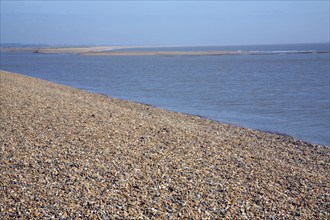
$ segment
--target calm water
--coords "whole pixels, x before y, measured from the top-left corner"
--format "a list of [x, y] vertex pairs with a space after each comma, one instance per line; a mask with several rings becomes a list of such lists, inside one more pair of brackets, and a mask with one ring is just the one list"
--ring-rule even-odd
[[271, 45], [245, 45], [235, 46], [237, 45], [229, 46], [206, 46], [184, 47], [163, 47], [139, 48], [119, 49], [115, 51], [160, 51], [158, 50], [167, 51], [178, 51], [176, 50], [185, 51], [237, 51], [239, 50], [244, 51], [248, 51], [271, 52], [277, 52], [308, 51], [329, 52], [330, 48], [330, 44], [319, 43], [317, 44], [293, 44]]
[[[311, 142], [330, 146], [330, 117], [329, 102], [330, 92], [329, 53], [313, 54], [241, 55], [237, 56], [128, 56], [124, 57], [88, 56], [82, 56], [63, 54], [1, 53], [1, 69], [20, 73], [91, 91], [116, 97], [150, 104], [171, 110], [204, 116], [216, 120], [256, 129], [288, 134], [297, 138]], [[285, 48], [282, 44], [270, 50], [274, 51], [293, 50], [292, 47], [296, 50], [307, 50], [296, 45]], [[320, 49], [309, 45], [309, 50], [329, 50], [327, 44]], [[260, 51], [267, 48], [259, 48]]]

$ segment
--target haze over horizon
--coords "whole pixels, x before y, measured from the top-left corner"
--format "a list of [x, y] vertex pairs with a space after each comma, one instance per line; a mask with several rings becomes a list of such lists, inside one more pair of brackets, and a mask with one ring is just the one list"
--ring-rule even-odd
[[92, 1], [50, 1], [46, 2], [36, 1], [6, 1], [1, 1], [1, 43], [43, 44], [52, 45], [160, 45], [164, 46], [235, 45], [311, 43], [329, 43], [329, 1], [271, 1], [267, 2], [253, 1], [236, 1], [232, 2], [226, 1], [159, 1], [155, 2], [147, 1]]

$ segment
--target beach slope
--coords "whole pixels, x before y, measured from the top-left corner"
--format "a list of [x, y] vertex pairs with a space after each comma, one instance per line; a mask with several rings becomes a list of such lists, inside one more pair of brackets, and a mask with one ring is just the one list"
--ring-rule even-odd
[[123, 219], [148, 218], [237, 219], [242, 218], [259, 219], [329, 219], [329, 194], [330, 182], [329, 167], [330, 151], [329, 147], [313, 145], [285, 136], [267, 133], [220, 123], [194, 116], [172, 112], [137, 103], [130, 102], [84, 91], [17, 74], [1, 71], [0, 78], [0, 219], [27, 218], [78, 218]]

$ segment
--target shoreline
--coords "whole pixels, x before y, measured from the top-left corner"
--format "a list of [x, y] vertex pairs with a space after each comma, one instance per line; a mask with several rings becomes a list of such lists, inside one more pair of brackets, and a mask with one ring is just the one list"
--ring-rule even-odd
[[28, 52], [46, 54], [61, 54], [63, 53], [76, 54], [93, 53], [104, 52], [121, 49], [140, 48], [153, 48], [158, 46], [86, 46], [84, 47], [60, 47], [40, 48], [31, 48], [27, 47], [19, 48], [21, 47], [5, 48], [0, 48], [0, 51], [11, 52]]
[[[216, 123], [225, 124], [231, 126], [237, 127], [243, 129], [253, 130], [272, 135], [278, 135], [280, 136], [289, 138], [296, 141], [303, 142], [308, 145], [316, 146], [320, 146], [330, 148], [330, 146], [318, 143], [314, 143], [310, 141], [301, 139], [296, 137], [293, 135], [278, 131], [267, 130], [254, 128], [249, 127], [234, 123], [226, 122], [214, 119], [210, 117], [205, 116], [197, 114], [192, 114], [184, 112], [172, 110], [171, 109], [163, 108], [159, 106], [146, 103], [137, 101], [128, 100], [120, 98], [114, 97], [112, 97], [117, 99], [135, 103], [147, 106], [158, 109], [160, 109], [174, 113], [177, 113], [189, 116], [211, 121]], [[109, 97], [111, 98], [111, 96], [101, 93], [96, 93], [104, 96]], [[84, 90], [85, 91], [89, 92], [90, 91]]]
[[[9, 52], [29, 52], [39, 54], [72, 54], [84, 56], [211, 56], [234, 55], [266, 55], [289, 54], [318, 54], [329, 53], [329, 51], [316, 51], [312, 50], [294, 51], [257, 51], [235, 50], [221, 50], [209, 51], [205, 50], [197, 51], [166, 51], [162, 50], [150, 51], [144, 51], [142, 49], [154, 48], [164, 48], [164, 46], [93, 46], [89, 47], [62, 47], [56, 48], [0, 48], [0, 51]], [[135, 49], [140, 47], [141, 51], [120, 51], [120, 49]]]
[[324, 146], [311, 144], [288, 137], [230, 125], [191, 115], [169, 111], [138, 103], [114, 98], [18, 74], [0, 71], [1, 107], [0, 140], [1, 158], [0, 167], [1, 199], [0, 204], [1, 212], [0, 217], [6, 218], [25, 217], [38, 218], [45, 217], [66, 218], [70, 217], [103, 218], [228, 218], [301, 218], [328, 219], [330, 214], [327, 205], [330, 180], [329, 174], [330, 164], [330, 149]]

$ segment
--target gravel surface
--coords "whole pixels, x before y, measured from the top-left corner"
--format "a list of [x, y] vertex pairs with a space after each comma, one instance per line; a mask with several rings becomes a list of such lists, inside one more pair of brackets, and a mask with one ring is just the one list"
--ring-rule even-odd
[[167, 219], [330, 219], [330, 179], [329, 170], [330, 148], [306, 143], [289, 137], [252, 130], [216, 122], [202, 118], [168, 111], [137, 103], [130, 102], [84, 91], [17, 74], [1, 71], [0, 76], [0, 219], [26, 218], [89, 219]]

